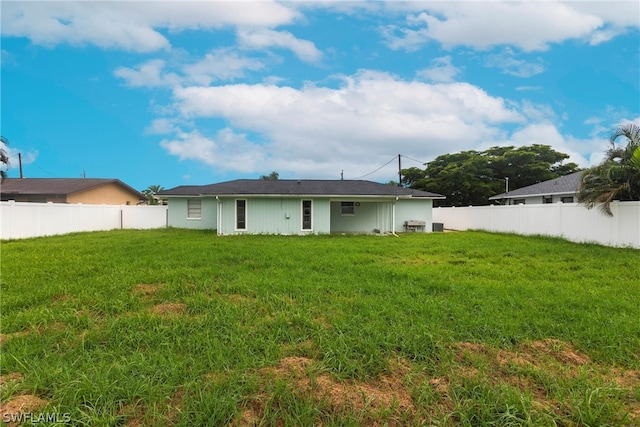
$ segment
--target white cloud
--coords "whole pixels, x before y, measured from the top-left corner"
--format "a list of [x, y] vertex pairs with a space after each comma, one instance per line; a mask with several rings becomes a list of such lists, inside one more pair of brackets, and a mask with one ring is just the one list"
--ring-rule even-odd
[[[600, 119], [589, 120], [585, 124], [594, 127], [588, 138], [578, 138], [571, 135], [562, 134], [556, 126], [550, 122], [542, 118], [537, 122], [532, 122], [515, 131], [506, 139], [502, 141], [494, 141], [492, 145], [504, 145], [521, 146], [535, 144], [542, 144], [549, 145], [557, 151], [568, 154], [569, 158], [565, 162], [575, 162], [581, 167], [590, 167], [601, 162], [608, 147], [608, 134], [611, 128], [603, 125]], [[633, 120], [621, 120], [620, 124], [632, 122], [640, 125], [640, 118]]]
[[12, 145], [8, 145], [3, 142], [0, 142], [0, 148], [6, 151], [8, 158], [9, 162], [7, 167], [3, 166], [3, 170], [9, 169], [13, 169], [18, 170], [20, 165], [20, 160], [23, 165], [34, 163], [37, 158], [39, 153], [38, 150], [34, 150], [25, 152], [18, 147]]
[[527, 78], [541, 73], [545, 71], [545, 67], [542, 62], [542, 59], [538, 58], [535, 61], [518, 59], [512, 49], [506, 47], [502, 52], [488, 55], [485, 59], [485, 66], [490, 67], [501, 68], [504, 73], [518, 77]]
[[436, 82], [448, 83], [454, 81], [456, 76], [460, 73], [460, 69], [456, 67], [452, 64], [450, 56], [445, 56], [443, 57], [437, 58], [432, 61], [432, 66], [419, 71], [415, 74], [420, 78], [431, 81]]
[[[520, 123], [524, 119], [521, 114], [507, 107], [501, 98], [492, 97], [479, 88], [465, 83], [431, 84], [415, 81], [403, 81], [385, 73], [362, 71], [353, 76], [344, 77], [339, 89], [309, 85], [299, 89], [258, 84], [252, 85], [240, 84], [209, 87], [174, 88], [175, 107], [185, 119], [220, 118], [225, 120], [234, 134], [259, 135], [260, 141], [254, 141], [248, 136], [229, 145], [220, 146], [220, 135], [206, 139], [203, 128], [188, 146], [164, 143], [165, 148], [172, 147], [172, 153], [183, 158], [188, 150], [190, 158], [213, 164], [220, 169], [248, 171], [253, 163], [260, 168], [252, 171], [287, 170], [298, 176], [335, 176], [347, 165], [352, 168], [345, 171], [345, 177], [359, 176], [369, 172], [399, 153], [422, 159], [462, 149], [504, 136], [500, 126], [506, 123]], [[242, 159], [246, 152], [256, 152], [261, 161], [250, 159], [236, 161], [237, 151], [230, 151], [230, 146], [243, 146], [239, 153]]]
[[114, 75], [125, 80], [127, 85], [133, 87], [153, 87], [170, 86], [178, 83], [181, 79], [173, 73], [167, 73], [163, 72], [165, 65], [165, 60], [155, 59], [138, 65], [134, 68], [120, 67], [114, 71]]
[[524, 85], [526, 86], [520, 86], [516, 87], [516, 91], [540, 91], [542, 88], [542, 86], [528, 86]]
[[265, 161], [265, 153], [260, 146], [249, 142], [243, 134], [235, 133], [232, 129], [226, 128], [219, 131], [214, 138], [205, 137], [197, 130], [179, 133], [176, 139], [166, 139], [161, 142], [161, 146], [171, 154], [177, 156], [182, 160], [197, 160], [220, 170], [230, 170], [248, 173], [261, 169]]
[[166, 61], [159, 59], [155, 59], [139, 64], [132, 68], [126, 67], [119, 67], [114, 71], [114, 75], [124, 80], [127, 85], [133, 87], [172, 87], [177, 85], [192, 84], [207, 86], [215, 81], [226, 81], [245, 76], [245, 70], [255, 71], [262, 69], [264, 65], [259, 59], [244, 57], [227, 49], [219, 49], [207, 54], [201, 60], [185, 65], [179, 66], [180, 72], [166, 71], [167, 65]]
[[159, 118], [154, 120], [145, 130], [145, 134], [152, 135], [161, 135], [175, 133], [180, 132], [180, 128], [176, 124], [177, 120], [173, 119], [165, 118]]
[[186, 30], [221, 28], [227, 26], [274, 27], [290, 23], [299, 17], [298, 12], [282, 4], [267, 0], [249, 3], [244, 2], [192, 1], [188, 2], [140, 1], [131, 2], [105, 1], [2, 2], [2, 36], [28, 37], [34, 44], [53, 45], [64, 43], [76, 45], [92, 44], [104, 48], [113, 48], [139, 52], [148, 52], [168, 48], [170, 44], [166, 37], [157, 30], [164, 29], [174, 32]]
[[[460, 45], [469, 46], [478, 49], [486, 49], [497, 46], [506, 45], [517, 47], [524, 51], [546, 50], [550, 44], [572, 39], [591, 39], [591, 43], [602, 42], [624, 32], [626, 27], [638, 27], [638, 2], [565, 2], [549, 0], [521, 2], [487, 1], [480, 2], [462, 1], [434, 2], [422, 4], [423, 11], [409, 13], [405, 27], [389, 26], [383, 29], [388, 45], [393, 49], [415, 50], [433, 39], [448, 48]], [[415, 10], [416, 4], [411, 7]]]
[[212, 81], [226, 81], [231, 80], [245, 76], [245, 70], [257, 71], [263, 68], [262, 62], [256, 59], [244, 57], [227, 49], [220, 49], [207, 54], [204, 58], [195, 63], [183, 67], [183, 71], [189, 83], [194, 83], [198, 85], [208, 86]]
[[317, 62], [322, 58], [322, 54], [315, 46], [313, 42], [298, 39], [289, 32], [264, 29], [244, 29], [238, 31], [238, 39], [241, 47], [248, 49], [257, 49], [261, 50], [266, 48], [275, 47], [289, 49], [302, 61], [313, 63]]

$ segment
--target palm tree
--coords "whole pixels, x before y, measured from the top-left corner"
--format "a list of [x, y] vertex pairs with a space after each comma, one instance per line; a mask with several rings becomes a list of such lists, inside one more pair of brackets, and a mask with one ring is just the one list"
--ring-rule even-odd
[[146, 189], [141, 192], [146, 195], [148, 199], [150, 205], [158, 205], [158, 199], [154, 196], [165, 188], [159, 185], [151, 185]]
[[[5, 148], [8, 144], [8, 140], [4, 137], [0, 135], [0, 167], [7, 167], [8, 169], [9, 163], [9, 158], [7, 150]], [[6, 170], [0, 168], [0, 181], [4, 181], [7, 176]]]
[[[613, 216], [611, 209], [611, 201], [616, 200], [628, 201], [633, 200], [640, 200], [640, 126], [630, 122], [613, 130], [609, 138], [610, 146], [606, 153], [605, 159], [598, 165], [586, 170], [583, 174], [578, 196], [578, 201], [590, 209], [597, 205], [606, 216]], [[627, 142], [626, 146], [617, 145], [616, 140], [621, 137], [625, 138]]]

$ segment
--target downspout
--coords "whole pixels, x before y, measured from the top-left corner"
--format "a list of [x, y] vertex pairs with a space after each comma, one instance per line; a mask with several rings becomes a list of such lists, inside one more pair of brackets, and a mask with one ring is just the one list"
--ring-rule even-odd
[[222, 218], [222, 212], [221, 203], [219, 197], [220, 196], [216, 196], [217, 206], [217, 224], [216, 226], [217, 236], [221, 236], [220, 226], [221, 228]]
[[396, 196], [395, 201], [392, 202], [392, 230], [391, 234], [396, 237], [400, 237], [396, 234], [395, 229], [395, 207], [397, 200], [398, 202], [398, 196], [397, 198]]

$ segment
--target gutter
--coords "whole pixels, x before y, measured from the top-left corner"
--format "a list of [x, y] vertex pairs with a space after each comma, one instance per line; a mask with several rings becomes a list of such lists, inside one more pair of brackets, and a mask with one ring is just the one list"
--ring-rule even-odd
[[217, 236], [221, 236], [221, 231], [220, 231], [222, 220], [222, 204], [218, 196], [215, 196], [217, 203], [217, 217], [216, 232]]
[[395, 229], [395, 223], [396, 213], [395, 209], [396, 203], [397, 202], [399, 198], [397, 197], [396, 196], [395, 201], [392, 202], [392, 230], [391, 234], [396, 237], [400, 237], [396, 234]]

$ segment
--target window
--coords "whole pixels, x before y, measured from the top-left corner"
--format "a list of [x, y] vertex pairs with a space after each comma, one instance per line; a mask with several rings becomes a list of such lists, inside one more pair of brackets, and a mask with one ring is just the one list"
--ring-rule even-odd
[[312, 230], [312, 200], [302, 200], [302, 230]]
[[561, 197], [561, 202], [564, 203], [572, 203], [574, 202], [574, 198], [571, 196], [567, 196], [565, 197]]
[[543, 196], [542, 199], [542, 203], [545, 204], [551, 204], [552, 202], [552, 196]]
[[524, 205], [525, 203], [525, 199], [514, 199], [513, 201], [513, 205]]
[[341, 202], [341, 215], [355, 215], [355, 203], [353, 202]]
[[199, 199], [188, 199], [187, 202], [187, 218], [190, 219], [201, 219], [201, 200]]
[[246, 200], [236, 200], [236, 230], [247, 230], [246, 217]]

